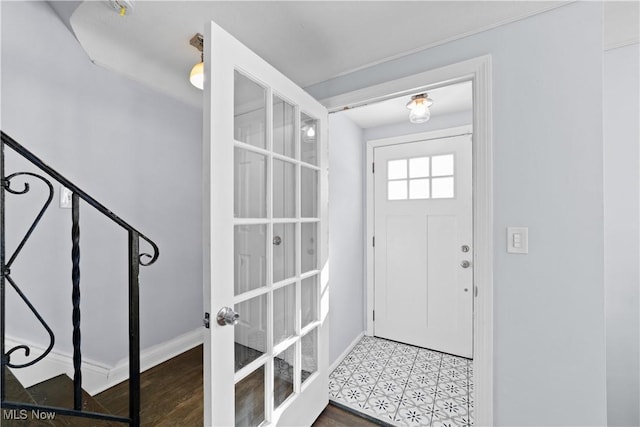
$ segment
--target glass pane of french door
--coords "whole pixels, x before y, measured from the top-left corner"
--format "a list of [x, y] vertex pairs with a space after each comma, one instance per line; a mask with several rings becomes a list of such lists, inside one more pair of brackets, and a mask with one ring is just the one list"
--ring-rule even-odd
[[319, 255], [320, 191], [318, 148], [318, 120], [247, 73], [235, 69], [234, 89], [234, 309], [241, 317], [234, 329], [235, 383], [235, 426], [255, 426], [268, 423], [274, 418], [274, 412], [286, 407], [304, 388], [308, 379], [317, 372], [320, 287]]

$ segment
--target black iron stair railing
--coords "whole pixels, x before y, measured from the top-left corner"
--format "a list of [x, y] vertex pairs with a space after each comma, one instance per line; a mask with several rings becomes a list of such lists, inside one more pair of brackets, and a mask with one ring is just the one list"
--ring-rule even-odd
[[[155, 243], [116, 215], [96, 200], [53, 169], [5, 133], [1, 131], [0, 160], [0, 303], [2, 309], [0, 313], [0, 351], [2, 367], [0, 378], [2, 392], [1, 399], [1, 407], [6, 409], [47, 411], [61, 415], [73, 416], [126, 423], [133, 426], [140, 426], [140, 350], [139, 317], [139, 277], [140, 265], [145, 266], [153, 264], [158, 259], [159, 251]], [[54, 333], [11, 276], [11, 266], [35, 229], [53, 199], [54, 190], [51, 182], [42, 176], [31, 172], [18, 172], [5, 176], [5, 146], [9, 147], [49, 176], [72, 192], [72, 230], [72, 317], [73, 331], [72, 335], [74, 376], [73, 381], [73, 409], [47, 406], [20, 402], [7, 401], [5, 393], [5, 368], [22, 368], [30, 366], [45, 358], [53, 348], [55, 340]], [[80, 199], [96, 209], [128, 232], [129, 342], [129, 417], [124, 417], [87, 411], [83, 411], [82, 395], [80, 305]], [[11, 362], [11, 354], [21, 349], [27, 358], [32, 350], [27, 345], [19, 345], [7, 350], [5, 344], [5, 324], [6, 282], [10, 285], [48, 333], [49, 337], [49, 344], [43, 353], [29, 362], [15, 364]], [[33, 222], [11, 256], [6, 260], [5, 234], [5, 192], [18, 195], [29, 193], [30, 186], [26, 180], [27, 176], [43, 182], [48, 188], [49, 195]], [[25, 177], [24, 187], [20, 190], [11, 188], [11, 181], [18, 177]], [[145, 241], [152, 247], [152, 254], [140, 253], [140, 239]]]

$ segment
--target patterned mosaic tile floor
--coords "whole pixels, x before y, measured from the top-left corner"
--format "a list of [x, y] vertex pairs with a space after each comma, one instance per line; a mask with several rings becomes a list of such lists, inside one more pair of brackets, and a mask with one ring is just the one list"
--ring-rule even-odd
[[386, 425], [401, 426], [465, 427], [473, 426], [473, 366], [471, 360], [383, 339], [365, 336], [329, 376], [329, 397], [331, 401], [381, 421]]

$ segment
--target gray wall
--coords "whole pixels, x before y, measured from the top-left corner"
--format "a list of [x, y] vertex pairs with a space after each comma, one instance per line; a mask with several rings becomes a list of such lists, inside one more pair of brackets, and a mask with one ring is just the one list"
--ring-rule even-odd
[[[321, 99], [486, 54], [492, 54], [493, 81], [494, 243], [494, 413], [496, 425], [606, 425], [605, 319], [604, 315], [603, 244], [602, 104], [602, 3], [577, 2], [530, 18], [342, 76], [307, 89], [316, 97]], [[508, 255], [505, 246], [506, 226], [529, 226], [530, 243], [528, 255]]]
[[638, 185], [640, 181], [639, 168], [639, 146], [640, 136], [638, 121], [640, 116], [639, 95], [640, 89], [639, 44], [604, 52], [604, 202], [605, 284], [607, 347], [607, 386], [608, 426], [640, 426], [639, 365], [640, 361], [639, 344], [639, 269], [639, 202]]
[[[194, 108], [92, 64], [70, 32], [46, 2], [2, 2], [2, 62], [1, 125], [3, 130], [135, 227], [156, 241], [160, 248], [160, 257], [155, 265], [141, 268], [141, 335], [143, 348], [166, 341], [200, 326], [202, 309], [201, 210], [201, 147], [202, 113]], [[81, 208], [81, 231], [83, 356], [109, 366], [127, 355], [127, 263], [126, 234], [83, 204]], [[56, 351], [71, 353], [70, 210], [58, 209], [57, 202], [59, 186], [55, 185], [56, 199], [12, 270], [12, 275], [57, 334]], [[7, 237], [9, 248], [13, 247], [32, 216], [43, 194], [34, 183], [32, 195], [8, 197]], [[46, 346], [46, 337], [10, 289], [7, 311], [7, 334]], [[8, 171], [22, 170], [22, 163], [7, 149]]]
[[363, 131], [345, 116], [338, 114], [332, 114], [329, 119], [329, 229], [330, 233], [329, 246], [331, 287], [330, 300], [330, 346], [329, 363], [333, 363], [365, 328], [364, 323], [364, 264], [365, 260], [364, 247], [365, 214], [364, 209], [364, 179], [363, 175], [364, 157]]

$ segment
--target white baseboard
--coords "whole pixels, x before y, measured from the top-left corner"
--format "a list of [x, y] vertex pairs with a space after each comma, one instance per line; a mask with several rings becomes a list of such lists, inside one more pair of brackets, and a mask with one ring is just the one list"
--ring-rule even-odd
[[[72, 355], [62, 352], [56, 352], [55, 350], [50, 353], [42, 360], [31, 366], [26, 368], [11, 369], [11, 371], [24, 387], [27, 388], [61, 374], [66, 374], [73, 379], [73, 360]], [[83, 386], [85, 389], [102, 383], [107, 379], [109, 371], [109, 366], [90, 360], [84, 359], [82, 364], [83, 382]], [[30, 349], [30, 355], [26, 357], [23, 351], [19, 350], [11, 354], [11, 362], [15, 364], [26, 363], [37, 358], [44, 353], [45, 349], [40, 346], [40, 345], [13, 337], [6, 337], [5, 342], [6, 348], [11, 348], [20, 345], [27, 345]]]
[[364, 336], [366, 331], [362, 331], [354, 340], [335, 361], [330, 364], [329, 369], [329, 374], [332, 372], [357, 344]]
[[[119, 361], [115, 366], [110, 366], [91, 360], [83, 359], [82, 366], [82, 377], [83, 388], [91, 395], [97, 394], [129, 378], [129, 367], [128, 358]], [[26, 388], [64, 373], [73, 379], [73, 360], [72, 355], [61, 352], [52, 351], [42, 360], [30, 367], [10, 370], [22, 384]], [[141, 372], [151, 368], [180, 354], [202, 343], [203, 339], [202, 327], [165, 342], [148, 348], [141, 351]], [[30, 347], [31, 353], [28, 358], [24, 358], [24, 352], [19, 350], [12, 354], [12, 363], [22, 363], [34, 359], [43, 353], [44, 349], [38, 345], [13, 338], [6, 337], [6, 347], [11, 348], [18, 345], [26, 345]]]
[[[141, 365], [141, 373], [203, 343], [203, 327], [197, 329], [160, 344], [150, 347], [141, 351], [140, 363]], [[87, 390], [89, 394], [93, 395], [105, 390], [129, 378], [129, 363], [128, 357], [118, 362], [110, 371], [108, 378], [103, 387]]]

